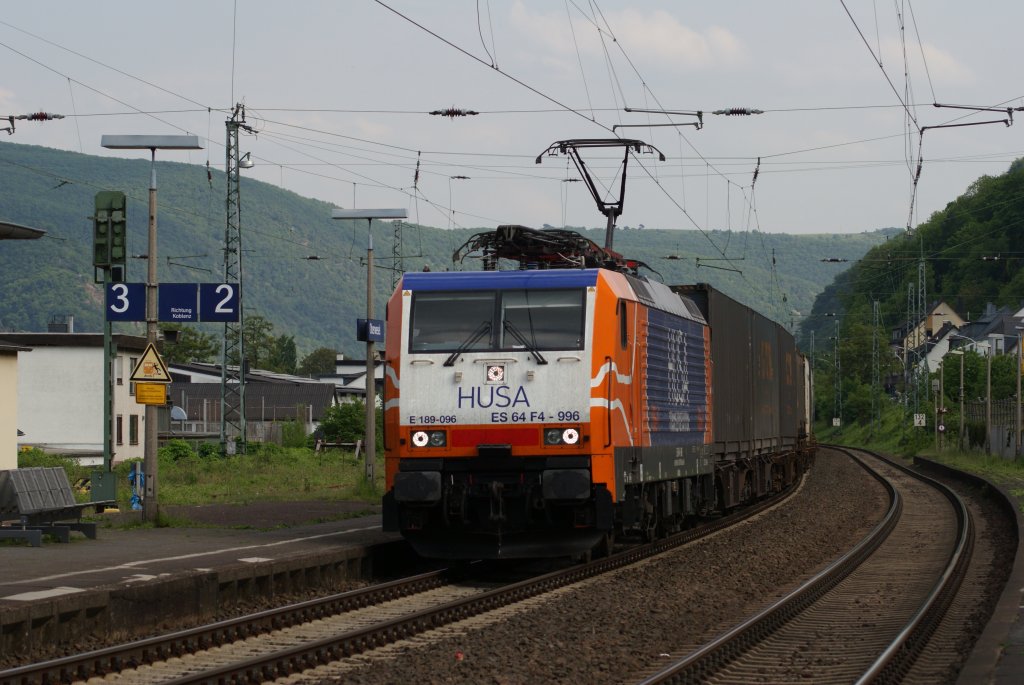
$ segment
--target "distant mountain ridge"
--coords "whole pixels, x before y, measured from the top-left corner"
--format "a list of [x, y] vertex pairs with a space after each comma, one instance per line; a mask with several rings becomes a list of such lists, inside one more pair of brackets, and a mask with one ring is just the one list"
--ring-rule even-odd
[[[103, 289], [94, 282], [91, 262], [93, 197], [100, 190], [122, 190], [128, 195], [129, 256], [145, 255], [147, 248], [149, 161], [107, 158], [6, 142], [0, 146], [0, 219], [48, 231], [44, 239], [0, 241], [0, 331], [43, 331], [53, 316], [73, 315], [78, 331], [101, 331], [103, 319]], [[355, 340], [355, 319], [365, 316], [366, 280], [366, 224], [331, 220], [331, 204], [302, 196], [270, 184], [243, 178], [241, 186], [242, 255], [245, 314], [258, 314], [274, 324], [274, 335], [293, 335], [302, 355], [324, 345], [358, 358], [363, 346]], [[628, 257], [648, 263], [667, 284], [706, 282], [786, 325], [798, 324], [817, 296], [847, 265], [822, 259], [855, 260], [900, 229], [885, 229], [868, 233], [830, 235], [824, 226], [822, 234], [800, 235], [713, 231], [707, 233], [731, 260], [727, 262], [698, 230], [622, 229], [616, 234], [615, 249]], [[159, 282], [216, 282], [222, 280], [226, 190], [224, 173], [196, 165], [157, 161]], [[404, 270], [479, 269], [478, 261], [453, 266], [450, 254], [480, 229], [448, 230], [409, 224], [403, 229]], [[393, 279], [393, 225], [374, 222], [376, 318], [383, 318]], [[145, 281], [146, 260], [129, 258], [127, 281]], [[584, 231], [588, 238], [602, 244], [604, 228]], [[141, 332], [141, 325], [116, 324], [115, 331]], [[221, 324], [198, 324], [201, 330], [219, 335]]]

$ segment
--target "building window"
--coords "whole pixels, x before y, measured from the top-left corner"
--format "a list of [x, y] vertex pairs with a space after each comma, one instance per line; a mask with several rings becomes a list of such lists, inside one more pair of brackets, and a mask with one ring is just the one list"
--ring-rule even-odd
[[[129, 367], [133, 372], [138, 362], [138, 357], [129, 357]], [[136, 392], [136, 386], [134, 382], [130, 382], [129, 385], [129, 396], [135, 396]]]
[[120, 386], [123, 385], [123, 357], [118, 356], [113, 360], [114, 366], [114, 373], [116, 380], [116, 385]]
[[123, 415], [116, 415], [116, 445], [123, 445]]
[[129, 415], [129, 445], [139, 445], [139, 440], [138, 430], [139, 424], [139, 415]]

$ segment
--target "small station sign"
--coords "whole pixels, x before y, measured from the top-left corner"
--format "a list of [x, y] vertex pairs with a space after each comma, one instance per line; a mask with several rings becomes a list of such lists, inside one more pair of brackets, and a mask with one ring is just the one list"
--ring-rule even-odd
[[167, 384], [163, 383], [136, 383], [135, 388], [136, 403], [146, 405], [165, 406], [167, 402]]

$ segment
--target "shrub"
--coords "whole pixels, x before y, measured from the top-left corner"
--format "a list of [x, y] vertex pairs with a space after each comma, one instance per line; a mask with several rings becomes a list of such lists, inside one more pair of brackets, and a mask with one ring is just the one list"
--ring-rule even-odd
[[281, 430], [282, 446], [288, 448], [300, 448], [305, 446], [306, 442], [306, 435], [304, 425], [293, 419], [282, 423]]
[[18, 468], [37, 467], [59, 467], [64, 469], [71, 484], [75, 483], [78, 479], [90, 477], [92, 467], [82, 466], [72, 458], [60, 455], [47, 453], [37, 448], [32, 448], [18, 453]]
[[203, 460], [222, 456], [221, 453], [220, 447], [217, 443], [203, 442], [198, 447], [198, 457]]
[[325, 439], [329, 442], [353, 442], [363, 439], [365, 432], [365, 404], [361, 401], [352, 401], [328, 408], [324, 413], [320, 423], [320, 428], [323, 432]]
[[197, 455], [189, 443], [181, 439], [172, 439], [158, 450], [160, 459], [168, 459], [172, 461], [177, 461], [195, 458]]

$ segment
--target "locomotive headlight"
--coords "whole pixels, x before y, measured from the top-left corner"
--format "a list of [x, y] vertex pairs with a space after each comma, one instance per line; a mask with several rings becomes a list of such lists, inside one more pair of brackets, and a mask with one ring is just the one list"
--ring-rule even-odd
[[415, 447], [445, 447], [447, 443], [446, 431], [437, 430], [439, 431], [417, 431], [412, 434], [412, 442]]
[[572, 445], [577, 443], [579, 439], [579, 433], [576, 429], [572, 428], [568, 428], [561, 432], [561, 437], [562, 441], [566, 444]]
[[551, 428], [544, 431], [544, 440], [546, 445], [556, 445], [561, 444], [563, 431], [558, 428]]

